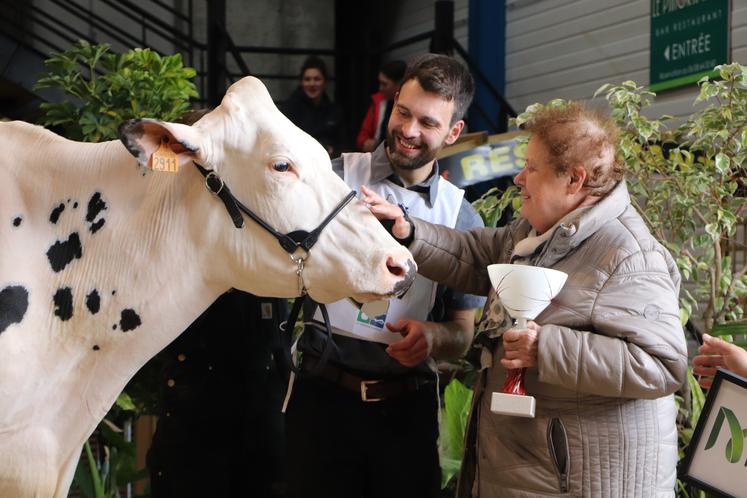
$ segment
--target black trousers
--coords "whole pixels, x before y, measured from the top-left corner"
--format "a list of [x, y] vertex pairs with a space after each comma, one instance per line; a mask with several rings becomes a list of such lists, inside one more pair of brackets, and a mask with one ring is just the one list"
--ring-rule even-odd
[[159, 383], [161, 387], [158, 410], [159, 419], [147, 459], [151, 480], [151, 497], [156, 498], [279, 498], [284, 496], [284, 418], [281, 412], [287, 381], [287, 367], [281, 362], [289, 345], [288, 338], [279, 335], [278, 322], [287, 316], [287, 301], [257, 297], [237, 290], [223, 295], [159, 355], [162, 365]]
[[438, 430], [437, 411], [438, 407], [435, 382], [416, 391], [378, 402], [363, 402], [358, 394], [324, 380], [297, 378], [286, 414], [287, 468], [288, 498], [429, 498], [438, 496], [441, 480], [437, 446]]

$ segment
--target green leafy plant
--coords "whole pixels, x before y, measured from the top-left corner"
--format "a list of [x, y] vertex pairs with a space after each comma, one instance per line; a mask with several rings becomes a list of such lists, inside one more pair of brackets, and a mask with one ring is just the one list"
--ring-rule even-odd
[[521, 204], [521, 199], [519, 195], [519, 188], [515, 186], [510, 186], [501, 192], [496, 186], [489, 190], [478, 199], [472, 202], [472, 206], [481, 216], [486, 227], [496, 227], [498, 223], [503, 217], [506, 210], [510, 207], [515, 215], [519, 212]]
[[136, 48], [120, 54], [111, 51], [108, 44], [92, 45], [84, 41], [80, 41], [64, 52], [52, 54], [44, 63], [50, 71], [40, 77], [34, 88], [59, 88], [72, 100], [59, 103], [45, 103], [41, 105], [42, 113], [41, 124], [48, 127], [59, 127], [62, 134], [71, 139], [94, 142], [116, 139], [118, 126], [124, 121], [133, 118], [156, 118], [168, 121], [176, 121], [191, 108], [190, 99], [199, 96], [192, 80], [196, 73], [193, 68], [183, 66], [181, 54], [162, 56], [148, 49]]
[[[120, 494], [120, 486], [148, 477], [146, 469], [136, 469], [135, 447], [122, 436], [122, 431], [106, 418], [99, 426], [97, 430], [97, 438], [100, 444], [101, 456], [95, 457], [89, 440], [84, 443], [84, 458], [80, 460], [76, 469], [74, 481], [82, 498], [118, 498]], [[123, 410], [134, 410], [135, 406], [127, 395], [123, 393], [116, 402], [116, 406]]]
[[655, 95], [630, 81], [617, 85], [605, 85], [596, 93], [605, 95], [612, 109], [612, 116], [623, 130], [620, 142], [620, 150], [629, 172], [627, 176], [633, 202], [653, 233], [672, 253], [684, 278], [695, 283], [695, 296], [683, 288], [681, 303], [683, 323], [703, 303], [697, 318], [705, 332], [718, 333], [720, 325], [744, 318], [743, 300], [747, 294], [747, 264], [737, 265], [733, 254], [747, 249], [737, 238], [737, 226], [744, 224], [747, 211], [747, 128], [747, 68], [737, 64], [716, 66], [721, 79], [713, 80], [706, 77], [699, 81], [700, 91], [694, 103], [702, 106], [676, 127], [666, 127], [671, 118], [650, 119], [641, 112], [651, 104]]

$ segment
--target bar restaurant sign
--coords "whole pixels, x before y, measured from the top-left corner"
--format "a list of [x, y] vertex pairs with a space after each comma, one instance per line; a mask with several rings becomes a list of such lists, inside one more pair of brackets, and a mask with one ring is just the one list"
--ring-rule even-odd
[[443, 149], [443, 155], [439, 156], [438, 163], [444, 177], [457, 186], [464, 187], [506, 176], [515, 176], [523, 168], [525, 160], [526, 138], [521, 139], [522, 132], [513, 132], [497, 135], [478, 137]]
[[650, 73], [650, 91], [657, 91], [681, 86], [698, 81], [702, 77], [713, 73], [714, 66], [729, 62], [730, 0], [651, 0]]

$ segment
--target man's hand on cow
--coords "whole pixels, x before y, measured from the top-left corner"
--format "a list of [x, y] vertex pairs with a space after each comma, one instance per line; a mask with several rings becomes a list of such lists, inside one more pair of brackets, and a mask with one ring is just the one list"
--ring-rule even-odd
[[390, 331], [401, 334], [403, 338], [391, 344], [386, 348], [386, 352], [401, 364], [408, 367], [412, 367], [417, 365], [424, 361], [431, 353], [433, 340], [425, 322], [415, 320], [403, 319], [394, 324], [389, 323], [385, 324]]
[[362, 184], [360, 188], [363, 195], [361, 199], [367, 206], [372, 213], [380, 220], [393, 220], [394, 222], [391, 232], [393, 236], [399, 239], [405, 239], [410, 236], [412, 229], [411, 224], [406, 220], [405, 215], [402, 210], [398, 205], [390, 203], [378, 194]]
[[537, 349], [538, 337], [542, 327], [533, 321], [529, 321], [526, 329], [510, 329], [503, 334], [504, 358], [501, 359], [501, 363], [506, 369], [527, 368], [535, 367], [537, 364]]

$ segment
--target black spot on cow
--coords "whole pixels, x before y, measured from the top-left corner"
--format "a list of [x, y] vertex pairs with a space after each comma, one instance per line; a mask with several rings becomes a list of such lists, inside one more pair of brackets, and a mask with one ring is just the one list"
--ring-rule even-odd
[[61, 203], [58, 206], [53, 209], [50, 215], [49, 219], [51, 223], [56, 224], [61, 214], [64, 210], [65, 208], [65, 204]]
[[77, 200], [73, 205], [73, 209], [77, 209], [78, 205], [78, 204]]
[[91, 224], [90, 229], [91, 233], [95, 233], [105, 224], [105, 220], [106, 219], [102, 218], [98, 220], [95, 223]]
[[116, 290], [112, 290], [111, 293], [112, 296], [116, 294]]
[[112, 330], [116, 330], [117, 328], [117, 324], [113, 324], [112, 326]]
[[94, 345], [92, 348], [93, 351], [99, 351], [100, 349], [101, 348], [97, 345]]
[[18, 216], [20, 217], [15, 217], [12, 222], [12, 223], [14, 227], [18, 227], [21, 225], [22, 221], [22, 217]]
[[100, 309], [100, 297], [96, 289], [94, 289], [86, 296], [86, 300], [85, 302], [87, 307], [91, 314], [96, 314]]
[[104, 218], [94, 221], [101, 212], [107, 209], [106, 203], [102, 200], [100, 192], [95, 192], [92, 196], [88, 203], [86, 217], [86, 221], [91, 224], [90, 231], [93, 233], [97, 232], [101, 228], [102, 228], [105, 222]]
[[28, 308], [28, 291], [22, 286], [6, 286], [0, 293], [0, 334], [11, 324], [21, 322]]
[[51, 266], [55, 272], [59, 272], [65, 268], [74, 259], [80, 259], [82, 255], [82, 248], [78, 232], [74, 232], [69, 236], [67, 241], [58, 241], [53, 244], [46, 253]]
[[67, 321], [73, 316], [73, 306], [72, 301], [73, 299], [71, 287], [65, 287], [57, 290], [53, 298], [55, 306], [54, 314], [59, 317], [63, 321]]
[[132, 309], [124, 309], [121, 313], [120, 321], [119, 323], [122, 331], [127, 332], [136, 328], [142, 324], [141, 320], [138, 314]]

